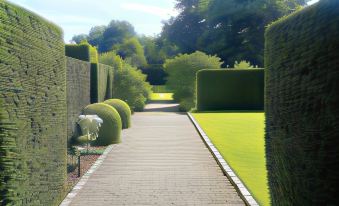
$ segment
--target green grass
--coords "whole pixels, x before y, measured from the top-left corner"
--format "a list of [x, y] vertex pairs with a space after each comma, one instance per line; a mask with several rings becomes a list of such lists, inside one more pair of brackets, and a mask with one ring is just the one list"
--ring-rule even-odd
[[150, 100], [157, 101], [168, 101], [173, 100], [173, 93], [152, 93], [150, 96]]
[[236, 112], [219, 112], [191, 113], [194, 117], [230, 166], [246, 186], [260, 205], [270, 205], [270, 200], [269, 196], [267, 175], [265, 153], [264, 130], [264, 122], [265, 120], [263, 112]]

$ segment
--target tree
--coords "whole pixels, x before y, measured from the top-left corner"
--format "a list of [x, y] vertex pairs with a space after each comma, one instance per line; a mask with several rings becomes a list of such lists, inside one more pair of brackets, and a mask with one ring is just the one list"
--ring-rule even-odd
[[77, 44], [81, 43], [83, 41], [88, 39], [88, 35], [84, 34], [81, 34], [73, 36], [72, 41], [73, 41]]
[[233, 64], [233, 62], [239, 59], [246, 59], [256, 65], [263, 66], [264, 34], [265, 26], [271, 22], [282, 16], [292, 12], [300, 7], [299, 3], [305, 0], [207, 0], [177, 0], [177, 7], [180, 11], [179, 15], [165, 23], [163, 27], [162, 36], [178, 46], [180, 51], [184, 53], [199, 50], [209, 54], [217, 54], [224, 62], [224, 66]]
[[105, 64], [112, 66], [114, 69], [114, 77], [113, 98], [117, 98], [126, 101], [133, 111], [140, 111], [144, 109], [145, 103], [151, 92], [151, 86], [146, 80], [146, 76], [141, 71], [125, 62], [122, 58], [113, 51], [110, 52], [99, 54], [99, 62]]
[[103, 33], [102, 41], [99, 45], [99, 52], [104, 52], [111, 51], [114, 45], [119, 44], [120, 44], [126, 39], [133, 38], [136, 34], [133, 25], [126, 21], [112, 20], [107, 27]]
[[164, 67], [166, 72], [168, 73], [167, 84], [169, 88], [174, 90], [174, 99], [180, 103], [182, 110], [188, 110], [194, 107], [196, 88], [195, 90], [196, 76], [196, 72], [202, 69], [220, 69], [221, 63], [222, 65], [221, 59], [216, 56], [211, 56], [199, 51], [191, 54], [181, 54], [172, 59], [166, 60]]
[[98, 48], [102, 45], [103, 39], [103, 35], [106, 29], [106, 26], [94, 26], [96, 27], [92, 27], [89, 33], [88, 38], [88, 42], [92, 45], [97, 47]]
[[123, 59], [118, 55], [117, 55], [115, 51], [111, 51], [109, 52], [101, 53], [99, 56], [99, 62], [103, 64], [105, 64], [111, 66], [116, 70], [122, 70], [123, 66]]
[[147, 62], [144, 54], [144, 50], [138, 39], [134, 37], [130, 38], [123, 41], [123, 43], [113, 46], [113, 49], [117, 51], [117, 54], [121, 56], [122, 58], [128, 62], [133, 66], [138, 67], [146, 66], [147, 64]]
[[250, 69], [255, 68], [250, 64], [252, 63], [245, 61], [247, 60], [241, 60], [240, 62], [236, 61], [235, 61], [234, 65], [234, 69]]

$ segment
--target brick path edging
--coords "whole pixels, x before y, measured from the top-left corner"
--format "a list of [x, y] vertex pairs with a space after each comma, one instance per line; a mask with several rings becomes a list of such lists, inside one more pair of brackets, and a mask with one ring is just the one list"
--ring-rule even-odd
[[79, 181], [73, 188], [71, 191], [60, 204], [59, 206], [67, 206], [71, 203], [73, 198], [74, 198], [87, 182], [89, 178], [97, 169], [102, 163], [106, 158], [108, 153], [112, 150], [115, 145], [111, 145], [107, 147], [104, 152], [95, 162], [87, 172], [83, 175]]
[[187, 111], [187, 115], [195, 127], [203, 141], [210, 151], [215, 159], [222, 170], [223, 172], [234, 186], [237, 191], [242, 199], [243, 199], [246, 205], [251, 206], [259, 206], [259, 205], [245, 186], [242, 182], [233, 171], [228, 164], [221, 155], [218, 150], [211, 141], [192, 115], [188, 112]]

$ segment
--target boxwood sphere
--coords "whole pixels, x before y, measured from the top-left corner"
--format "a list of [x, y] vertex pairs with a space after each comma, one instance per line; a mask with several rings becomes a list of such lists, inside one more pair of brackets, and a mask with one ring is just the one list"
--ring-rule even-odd
[[106, 104], [102, 103], [94, 103], [96, 104], [91, 104], [85, 107], [83, 111], [83, 114], [88, 115], [96, 115], [100, 117], [103, 121], [103, 123], [101, 126], [99, 130], [98, 138], [95, 140], [93, 144], [99, 146], [104, 146], [112, 144], [120, 143], [121, 142], [121, 138], [120, 138], [122, 126], [121, 119], [119, 114], [116, 109]]
[[104, 102], [104, 103], [109, 105], [115, 108], [119, 114], [121, 118], [122, 122], [122, 128], [125, 129], [130, 127], [131, 125], [131, 112], [130, 108], [128, 104], [122, 100], [118, 99], [110, 99], [105, 101]]

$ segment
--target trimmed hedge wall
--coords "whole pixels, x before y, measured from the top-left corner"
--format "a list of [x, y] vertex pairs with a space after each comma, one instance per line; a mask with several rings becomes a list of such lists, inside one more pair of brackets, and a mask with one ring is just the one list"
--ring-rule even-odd
[[90, 62], [90, 47], [91, 46], [83, 44], [81, 45], [68, 44], [70, 45], [65, 45], [65, 52], [66, 56], [81, 60]]
[[104, 146], [112, 144], [116, 144], [121, 142], [121, 136], [120, 138], [122, 127], [122, 123], [119, 114], [116, 109], [109, 105], [102, 103], [97, 103], [89, 105], [83, 109], [83, 114], [88, 115], [98, 115], [103, 121], [103, 123], [100, 128], [97, 140], [93, 143], [93, 145], [102, 146]]
[[98, 63], [98, 56], [96, 48], [89, 45], [90, 44], [82, 43], [84, 44], [70, 45], [66, 45], [66, 56], [72, 57], [81, 60], [85, 61], [89, 61], [91, 65], [90, 80], [91, 85], [90, 89], [91, 99], [91, 103], [95, 103], [105, 101], [103, 100], [112, 98], [113, 94], [113, 67], [106, 65]]
[[99, 70], [97, 71], [98, 85], [97, 84], [98, 90], [97, 88], [98, 94], [98, 102], [101, 102], [107, 99], [108, 99], [112, 98], [113, 94], [112, 95], [113, 89], [113, 67], [111, 67], [107, 65], [102, 64], [98, 64]]
[[202, 70], [197, 73], [197, 110], [201, 111], [212, 110], [264, 110], [264, 69], [243, 69], [239, 70], [233, 69], [224, 69], [222, 70]]
[[[61, 29], [38, 16], [26, 10], [5, 1], [0, 1], [0, 97], [3, 101], [2, 107], [0, 147], [2, 151], [15, 151], [10, 156], [7, 152], [8, 158], [1, 155], [0, 167], [1, 171], [1, 201], [1, 205], [57, 205], [65, 194], [66, 184], [66, 130], [67, 124], [66, 109], [66, 74], [63, 37]], [[8, 129], [9, 124], [17, 128], [16, 130]]]
[[90, 62], [83, 61], [69, 57], [67, 57], [67, 126], [67, 136], [69, 141], [73, 136], [79, 136], [79, 130], [77, 125], [78, 117], [81, 113], [83, 108], [90, 104]]
[[14, 205], [20, 203], [19, 194], [20, 196], [20, 182], [17, 181], [17, 179], [22, 178], [20, 171], [17, 167], [22, 165], [19, 154], [18, 153], [18, 149], [16, 143], [16, 131], [15, 124], [8, 121], [8, 119], [4, 116], [6, 115], [2, 105], [2, 99], [0, 99], [0, 172], [0, 205]]
[[339, 45], [339, 1], [331, 0], [323, 0], [317, 3], [276, 22], [267, 29], [266, 34], [265, 62], [266, 72], [266, 133], [267, 163], [272, 205], [338, 205], [337, 193], [339, 189], [339, 140], [338, 136], [339, 132]]

